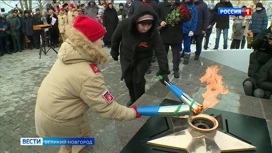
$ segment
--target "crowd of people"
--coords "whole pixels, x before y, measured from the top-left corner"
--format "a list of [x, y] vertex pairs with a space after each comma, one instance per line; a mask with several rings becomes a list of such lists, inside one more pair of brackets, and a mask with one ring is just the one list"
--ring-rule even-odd
[[[182, 0], [181, 2], [174, 0], [166, 0], [162, 2], [151, 0], [136, 0], [132, 2], [131, 0], [126, 0], [126, 4], [120, 3], [117, 8], [111, 3], [96, 4], [96, 1], [90, 1], [86, 4], [76, 3], [66, 3], [60, 6], [60, 4], [55, 2], [46, 5], [46, 8], [41, 12], [39, 8], [35, 9], [35, 12], [28, 10], [23, 11], [17, 8], [13, 9], [7, 14], [1, 14], [0, 19], [0, 56], [17, 52], [21, 52], [25, 49], [38, 49], [43, 45], [47, 45], [53, 47], [59, 47], [61, 43], [65, 41], [65, 27], [72, 26], [76, 17], [80, 15], [84, 15], [98, 21], [106, 29], [106, 33], [103, 38], [104, 46], [113, 49], [112, 43], [116, 38], [114, 34], [118, 25], [123, 21], [130, 18], [135, 14], [137, 9], [142, 5], [150, 6], [155, 12], [158, 17], [156, 25], [162, 27], [159, 31], [166, 54], [171, 47], [173, 59], [173, 73], [175, 78], [179, 78], [179, 67], [182, 57], [184, 66], [188, 64], [190, 60], [192, 52], [191, 44], [195, 43], [195, 51], [194, 60], [198, 60], [202, 50], [211, 49], [210, 43], [210, 36], [215, 25], [216, 32], [215, 45], [213, 49], [217, 50], [219, 47], [221, 32], [223, 32], [223, 49], [227, 49], [229, 37], [228, 33], [230, 26], [230, 16], [218, 16], [218, 8], [222, 7], [227, 8], [232, 8], [233, 6], [229, 0], [221, 0], [215, 5], [211, 3], [208, 5], [202, 0]], [[253, 40], [261, 31], [266, 29], [268, 22], [268, 18], [264, 7], [259, 1], [254, 8], [256, 9], [251, 16], [238, 16], [233, 18], [231, 41], [230, 49], [243, 49], [247, 43], [247, 48], [252, 48], [251, 44]], [[181, 20], [174, 25], [170, 26], [167, 22], [167, 18], [171, 11], [179, 6], [180, 3], [184, 4], [190, 15], [190, 21]], [[32, 27], [43, 24], [50, 24], [51, 28], [38, 30]], [[152, 61], [155, 61], [155, 53], [153, 53]], [[150, 74], [150, 65], [146, 72]], [[241, 6], [244, 8], [253, 6]], [[156, 73], [159, 75], [160, 71]]]

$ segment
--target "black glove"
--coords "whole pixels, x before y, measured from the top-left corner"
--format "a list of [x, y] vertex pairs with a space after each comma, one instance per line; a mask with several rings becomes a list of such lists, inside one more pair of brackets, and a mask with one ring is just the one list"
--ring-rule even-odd
[[112, 56], [112, 57], [114, 61], [118, 61], [118, 57]]
[[164, 75], [160, 75], [160, 82], [164, 85], [166, 85], [164, 81], [169, 82], [169, 79], [167, 74], [162, 74]]

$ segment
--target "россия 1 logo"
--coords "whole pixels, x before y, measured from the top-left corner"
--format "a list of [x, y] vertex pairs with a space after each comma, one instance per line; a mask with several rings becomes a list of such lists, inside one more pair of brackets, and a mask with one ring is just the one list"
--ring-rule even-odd
[[218, 15], [221, 16], [251, 16], [252, 14], [252, 8], [233, 8], [223, 7], [219, 7], [218, 10]]

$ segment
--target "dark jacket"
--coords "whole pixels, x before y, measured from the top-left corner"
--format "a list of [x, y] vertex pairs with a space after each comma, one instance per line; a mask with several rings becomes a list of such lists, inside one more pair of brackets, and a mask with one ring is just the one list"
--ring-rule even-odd
[[106, 32], [107, 30], [105, 37], [107, 38], [105, 39], [111, 40], [111, 38], [118, 24], [119, 19], [118, 18], [116, 10], [113, 7], [112, 9], [108, 8], [104, 11], [103, 20], [103, 24], [106, 29]]
[[249, 26], [249, 30], [250, 30], [254, 33], [258, 33], [267, 28], [268, 22], [268, 18], [267, 16], [266, 11], [263, 7], [263, 9], [259, 11], [255, 11], [252, 15], [251, 21]]
[[268, 35], [271, 35], [272, 33], [271, 29], [269, 28], [265, 30], [264, 30], [258, 34], [251, 44], [254, 50], [254, 52], [250, 54], [250, 62], [248, 70], [248, 76], [256, 79], [256, 73], [258, 73], [261, 66], [262, 67], [272, 56], [272, 46], [269, 45], [267, 40], [264, 38]]
[[13, 36], [18, 37], [20, 33], [20, 30], [19, 32], [21, 25], [21, 23], [19, 19], [17, 18], [19, 17], [14, 16], [9, 18], [8, 17], [7, 22], [8, 22], [10, 35]]
[[194, 35], [197, 35], [202, 34], [202, 31], [206, 31], [207, 29], [207, 27], [209, 23], [208, 7], [206, 3], [204, 2], [202, 1], [204, 0], [200, 0], [197, 2], [195, 2], [195, 7], [197, 8], [198, 12], [198, 18], [197, 27], [194, 33]]
[[267, 45], [267, 41], [264, 41], [265, 36], [272, 35], [272, 31], [271, 27], [270, 27], [266, 29], [261, 31], [254, 39], [251, 44], [253, 48], [253, 49], [258, 50], [260, 49], [265, 51], [266, 52], [271, 52], [266, 50], [267, 49], [262, 49], [266, 46], [263, 45]]
[[8, 24], [5, 18], [4, 17], [0, 17], [0, 26], [1, 30], [3, 28], [6, 30], [4, 31], [0, 30], [0, 37], [6, 37], [7, 36]]
[[43, 24], [42, 17], [42, 15], [40, 14], [34, 14], [33, 17], [33, 25], [36, 25]]
[[[160, 31], [161, 38], [163, 43], [168, 43], [172, 44], [177, 43], [181, 43], [182, 41], [182, 22], [180, 22], [174, 26], [169, 25], [169, 24], [162, 28]], [[159, 17], [159, 21], [158, 24], [159, 24], [166, 19], [167, 15], [170, 14], [173, 9], [178, 8], [176, 7], [180, 4], [178, 3], [176, 3], [172, 5], [168, 2], [163, 2], [158, 5], [158, 10], [157, 12]]]
[[[113, 59], [117, 60], [120, 54], [120, 58], [122, 73], [122, 77], [125, 77], [127, 72], [134, 68], [136, 64], [143, 63], [150, 63], [153, 55], [153, 49], [155, 52], [161, 74], [170, 74], [169, 70], [167, 56], [166, 52], [164, 50], [160, 35], [156, 25], [158, 18], [155, 12], [148, 6], [141, 5], [138, 10], [134, 15], [120, 23], [114, 33], [112, 38], [111, 47], [111, 55]], [[147, 33], [143, 34], [139, 33], [137, 29], [136, 24], [137, 19], [146, 14], [151, 14], [154, 18], [153, 23], [151, 29]], [[120, 51], [118, 50], [120, 46]]]
[[212, 29], [215, 23], [215, 12], [214, 14], [213, 10], [209, 9], [208, 12], [209, 23], [208, 26], [211, 25], [211, 28], [210, 28], [206, 30], [206, 34], [211, 34], [212, 33]]
[[157, 5], [156, 1], [152, 0], [148, 1], [149, 2], [144, 2], [141, 0], [137, 0], [133, 1], [129, 9], [128, 16], [129, 17], [133, 15], [133, 14], [137, 12], [138, 7], [144, 4], [145, 5], [147, 5], [154, 9], [155, 12], [157, 12]]
[[218, 13], [218, 8], [221, 7], [226, 7], [231, 8], [233, 7], [231, 2], [224, 2], [221, 0], [219, 1], [221, 2], [219, 2], [215, 5], [214, 9], [213, 9], [216, 15], [216, 24], [216, 28], [229, 29], [229, 16], [219, 16], [217, 15]]
[[27, 16], [29, 17], [24, 17], [23, 21], [23, 25], [24, 29], [23, 30], [24, 34], [27, 34], [25, 35], [30, 36], [34, 34], [33, 27], [33, 20], [32, 16]]
[[257, 86], [262, 89], [268, 91], [272, 92], [272, 59], [271, 59], [265, 63], [261, 68], [257, 76]]

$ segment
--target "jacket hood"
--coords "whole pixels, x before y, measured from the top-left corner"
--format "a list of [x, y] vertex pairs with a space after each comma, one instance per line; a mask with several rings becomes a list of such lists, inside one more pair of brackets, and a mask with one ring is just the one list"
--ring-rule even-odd
[[108, 58], [108, 57], [104, 50], [103, 49], [96, 46], [83, 35], [83, 34], [72, 27], [67, 27], [66, 30], [66, 34], [67, 38], [63, 44], [61, 46], [59, 50], [58, 57], [64, 64], [71, 64], [83, 62], [87, 62], [99, 64], [103, 64], [107, 62]]
[[155, 30], [157, 30], [158, 17], [154, 10], [151, 6], [145, 5], [140, 5], [136, 10], [135, 12], [131, 17], [129, 21], [129, 31], [137, 35], [139, 35], [140, 34], [137, 29], [136, 24], [137, 26], [136, 22], [138, 19], [139, 18], [143, 16], [144, 15], [148, 14], [152, 15], [154, 19], [153, 22], [151, 29], [147, 32], [147, 34], [151, 34], [154, 33]]

